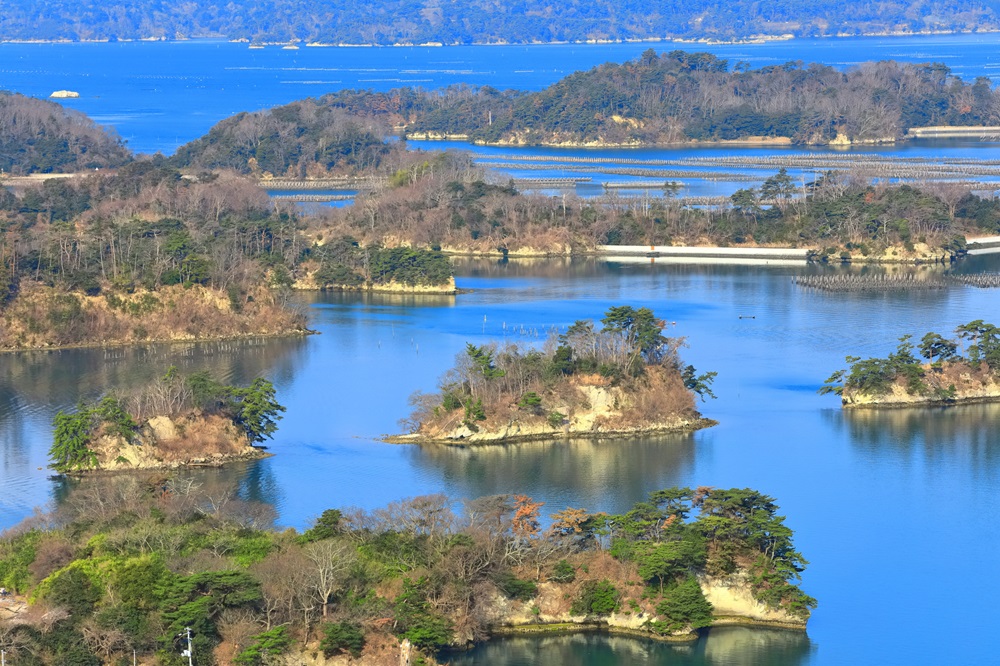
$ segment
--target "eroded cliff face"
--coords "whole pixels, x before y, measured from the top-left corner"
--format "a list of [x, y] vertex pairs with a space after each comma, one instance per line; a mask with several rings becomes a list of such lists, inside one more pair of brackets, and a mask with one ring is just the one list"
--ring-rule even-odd
[[714, 614], [718, 618], [732, 618], [749, 622], [765, 624], [772, 623], [781, 626], [806, 627], [806, 621], [801, 617], [779, 608], [770, 607], [755, 598], [744, 574], [739, 573], [725, 577], [713, 577], [705, 576], [698, 578], [703, 594], [712, 605]]
[[[924, 393], [911, 393], [903, 383], [898, 382], [893, 384], [886, 394], [874, 394], [845, 389], [842, 396], [842, 403], [845, 408], [880, 407], [903, 407], [936, 404], [988, 402], [1000, 401], [1000, 380], [984, 363], [978, 368], [974, 368], [964, 363], [958, 364], [952, 363], [939, 372], [930, 366], [925, 366], [923, 380], [928, 388]], [[954, 392], [949, 391], [954, 386]]]
[[263, 450], [250, 445], [246, 435], [229, 418], [216, 414], [191, 413], [179, 417], [155, 416], [142, 425], [136, 437], [130, 442], [117, 435], [101, 434], [93, 441], [92, 450], [97, 454], [98, 470], [116, 471], [181, 467], [189, 465], [215, 465], [234, 460], [259, 458], [267, 454]]
[[[461, 409], [421, 424], [416, 433], [386, 438], [394, 442], [431, 442], [460, 445], [484, 444], [585, 437], [606, 438], [675, 432], [687, 432], [714, 425], [714, 421], [702, 417], [694, 408], [693, 397], [668, 368], [650, 368], [642, 381], [623, 386], [611, 385], [609, 380], [596, 375], [575, 376], [562, 383], [545, 398], [546, 413], [533, 413], [507, 404], [501, 414], [489, 409], [490, 416], [486, 421], [470, 424], [464, 419], [464, 413]], [[563, 414], [563, 419], [550, 420], [548, 414]]]
[[[691, 640], [697, 636], [686, 628], [671, 636], [654, 635], [646, 628], [645, 624], [656, 617], [652, 604], [640, 599], [637, 604], [605, 616], [570, 615], [565, 597], [568, 586], [542, 582], [538, 587], [538, 596], [525, 602], [512, 601], [498, 596], [491, 606], [495, 614], [492, 620], [497, 633], [528, 633], [560, 628], [570, 631], [575, 629], [602, 628], [619, 633], [668, 640]], [[705, 598], [713, 605], [714, 625], [738, 625], [801, 629], [806, 628], [806, 620], [782, 609], [769, 607], [755, 598], [744, 574], [739, 573], [726, 577], [698, 577]]]

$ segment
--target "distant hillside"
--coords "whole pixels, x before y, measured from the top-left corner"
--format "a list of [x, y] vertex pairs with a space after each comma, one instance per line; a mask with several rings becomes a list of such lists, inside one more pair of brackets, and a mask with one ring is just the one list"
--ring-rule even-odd
[[173, 4], [159, 0], [123, 0], [112, 5], [86, 0], [79, 2], [67, 0], [6, 0], [0, 19], [0, 40], [69, 40], [213, 37], [242, 38], [260, 41], [318, 41], [328, 43], [408, 43], [539, 42], [589, 40], [614, 40], [677, 37], [732, 39], [764, 34], [805, 36], [897, 32], [998, 30], [1000, 15], [995, 4], [966, 0], [815, 0], [809, 3], [744, 0], [662, 0], [652, 3], [635, 0], [553, 3], [546, 4], [515, 0], [500, 5], [484, 0], [385, 0], [369, 9], [344, 0], [264, 0], [252, 3], [225, 3], [200, 0]]
[[321, 172], [361, 170], [377, 167], [391, 149], [383, 140], [387, 130], [377, 122], [356, 117], [338, 108], [307, 99], [264, 111], [238, 114], [216, 124], [207, 135], [182, 146], [171, 160], [177, 167], [196, 167], [204, 169], [232, 169], [245, 173], [307, 176], [307, 167], [319, 167]]
[[324, 171], [378, 164], [387, 149], [378, 141], [379, 128], [402, 125], [410, 138], [458, 134], [479, 142], [533, 145], [571, 143], [643, 145], [698, 141], [746, 140], [751, 137], [812, 145], [834, 141], [881, 142], [903, 139], [907, 128], [933, 126], [1000, 126], [1000, 94], [985, 77], [966, 83], [940, 63], [906, 64], [890, 61], [863, 63], [845, 72], [824, 65], [796, 62], [754, 69], [704, 53], [673, 52], [658, 54], [650, 48], [637, 59], [621, 64], [608, 64], [573, 74], [540, 91], [530, 92], [458, 86], [439, 91], [402, 88], [384, 92], [347, 90], [253, 114], [241, 114], [217, 124], [208, 135], [181, 148], [174, 159], [177, 166], [228, 167], [248, 172], [257, 167], [279, 175], [294, 167], [303, 172], [314, 164]]
[[[543, 90], [530, 93], [499, 92], [490, 88], [454, 88], [438, 93], [425, 93], [400, 112], [410, 133], [468, 134], [471, 140], [523, 144], [578, 142], [645, 144], [697, 140], [737, 140], [752, 137], [783, 138], [799, 144], [824, 144], [842, 135], [853, 141], [880, 141], [900, 139], [907, 128], [937, 125], [978, 126], [1000, 124], [1000, 96], [985, 78], [965, 83], [942, 64], [904, 64], [891, 61], [862, 63], [844, 73], [824, 65], [794, 62], [752, 70], [743, 63], [732, 64], [710, 54], [675, 51], [658, 55], [650, 48], [638, 59], [621, 64], [608, 64], [570, 75]], [[332, 103], [358, 104], [352, 92], [331, 96]], [[409, 95], [394, 95], [401, 100], [409, 100]]]
[[114, 134], [96, 124], [84, 114], [67, 109], [56, 103], [0, 91], [0, 170], [15, 174], [44, 173], [120, 166], [131, 158], [131, 154]]

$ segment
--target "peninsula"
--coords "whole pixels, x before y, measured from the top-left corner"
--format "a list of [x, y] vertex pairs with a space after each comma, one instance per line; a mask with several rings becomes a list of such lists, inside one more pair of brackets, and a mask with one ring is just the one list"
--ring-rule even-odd
[[650, 309], [619, 306], [608, 309], [598, 329], [592, 321], [576, 321], [564, 334], [550, 337], [542, 350], [509, 342], [476, 346], [469, 343], [452, 370], [443, 376], [439, 394], [417, 395], [412, 400], [416, 408], [410, 419], [412, 433], [386, 438], [393, 443], [433, 443], [455, 445], [506, 443], [547, 439], [629, 437], [691, 431], [716, 424], [695, 410], [695, 397], [714, 397], [710, 388], [716, 372], [698, 374], [693, 366], [682, 364], [678, 352], [684, 340], [663, 336], [665, 325]]
[[[930, 332], [923, 336], [916, 348], [909, 335], [902, 336], [896, 351], [883, 358], [846, 357], [850, 367], [832, 374], [820, 389], [820, 393], [834, 393], [840, 396], [844, 408], [879, 407], [900, 407], [1000, 401], [1000, 328], [981, 320], [976, 320], [955, 329], [957, 340], [947, 339], [937, 333]], [[919, 351], [920, 359], [913, 351]]]
[[149, 385], [124, 395], [108, 394], [92, 405], [81, 405], [72, 413], [59, 412], [54, 419], [53, 445], [50, 450], [51, 468], [62, 474], [78, 474], [97, 471], [119, 471], [182, 467], [191, 465], [212, 466], [235, 460], [259, 458], [267, 454], [257, 445], [273, 435], [284, 408], [275, 401], [275, 389], [268, 380], [257, 378], [249, 387], [223, 386], [203, 371], [184, 378], [172, 367], [164, 376]]
[[[46, 665], [116, 663], [137, 654], [142, 663], [160, 663], [191, 647], [197, 664], [264, 665], [288, 657], [299, 663], [397, 664], [402, 653], [416, 663], [446, 663], [447, 651], [509, 632], [606, 630], [651, 639], [692, 641], [706, 627], [734, 624], [803, 631], [816, 602], [796, 585], [807, 563], [793, 545], [793, 535], [773, 498], [748, 488], [669, 488], [654, 492], [621, 515], [569, 508], [552, 514], [548, 528], [541, 525], [541, 504], [524, 495], [490, 495], [460, 503], [440, 495], [404, 499], [371, 511], [327, 509], [305, 533], [270, 528], [272, 508], [216, 488], [210, 490], [176, 479], [132, 474], [81, 481], [52, 514], [20, 526], [0, 536], [0, 585], [14, 594], [15, 605], [0, 604], [0, 625], [8, 662]], [[190, 628], [191, 643], [175, 640]]]

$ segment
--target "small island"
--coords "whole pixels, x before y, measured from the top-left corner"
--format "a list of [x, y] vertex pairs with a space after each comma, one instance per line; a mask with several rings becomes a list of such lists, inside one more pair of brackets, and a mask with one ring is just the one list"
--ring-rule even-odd
[[0, 536], [0, 584], [13, 595], [0, 600], [0, 625], [8, 662], [50, 665], [131, 663], [134, 650], [140, 664], [179, 664], [182, 650], [191, 650], [196, 664], [447, 664], [449, 652], [501, 634], [599, 630], [648, 639], [691, 642], [707, 627], [736, 624], [803, 631], [816, 601], [796, 585], [807, 563], [793, 545], [793, 535], [773, 498], [749, 488], [669, 488], [657, 491], [619, 515], [570, 508], [554, 513], [543, 527], [540, 503], [525, 495], [492, 495], [460, 502], [436, 495], [403, 499], [373, 510], [325, 510], [305, 532], [272, 528], [273, 507], [225, 492], [157, 474], [84, 479], [51, 514], [38, 516]]
[[144, 387], [125, 394], [107, 394], [93, 404], [81, 404], [73, 413], [59, 412], [54, 419], [53, 444], [50, 451], [51, 468], [61, 474], [78, 474], [96, 471], [119, 471], [218, 465], [231, 461], [260, 458], [267, 454], [258, 444], [271, 437], [285, 408], [275, 401], [275, 389], [269, 380], [257, 378], [248, 388], [219, 384], [206, 371], [183, 377], [173, 366], [164, 376]]
[[921, 358], [914, 355], [915, 347], [910, 335], [901, 336], [897, 350], [884, 358], [863, 358], [847, 356], [848, 368], [833, 373], [820, 389], [820, 394], [833, 393], [839, 395], [845, 408], [870, 407], [899, 407], [1000, 401], [1000, 328], [982, 320], [975, 320], [955, 329], [958, 340], [948, 339], [933, 331], [925, 334], [916, 348]]
[[571, 438], [602, 438], [688, 432], [716, 424], [696, 411], [695, 398], [714, 397], [710, 387], [716, 372], [698, 374], [693, 366], [682, 364], [678, 351], [684, 340], [662, 335], [666, 324], [648, 308], [618, 306], [608, 309], [598, 329], [592, 321], [577, 321], [561, 335], [552, 335], [541, 349], [513, 342], [468, 345], [453, 368], [442, 377], [439, 394], [418, 394], [412, 399], [415, 409], [409, 420], [412, 433], [385, 438], [393, 443], [436, 443], [454, 445], [502, 443]]

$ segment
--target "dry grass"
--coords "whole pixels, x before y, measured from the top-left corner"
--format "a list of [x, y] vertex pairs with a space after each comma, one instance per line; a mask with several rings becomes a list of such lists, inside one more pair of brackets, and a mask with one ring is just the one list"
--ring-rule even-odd
[[177, 285], [150, 292], [88, 296], [81, 293], [69, 293], [37, 284], [25, 286], [17, 298], [0, 316], [0, 349], [21, 349], [168, 341], [216, 339], [290, 334], [305, 331], [305, 316], [288, 305], [278, 293], [262, 288], [250, 293], [237, 312], [225, 292], [198, 285], [187, 288]]

